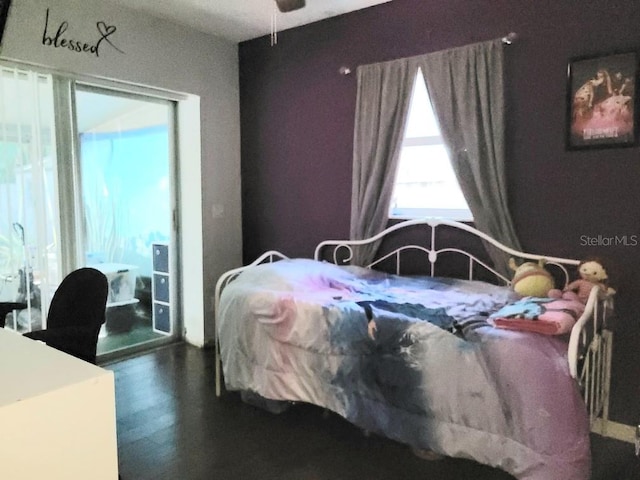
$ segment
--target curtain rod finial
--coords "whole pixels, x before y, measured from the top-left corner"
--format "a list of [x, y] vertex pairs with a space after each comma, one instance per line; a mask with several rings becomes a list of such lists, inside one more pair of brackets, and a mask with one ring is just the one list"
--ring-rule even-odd
[[342, 75], [348, 75], [351, 73], [351, 69], [349, 67], [345, 66], [341, 66], [339, 69], [339, 73]]
[[502, 42], [505, 44], [509, 45], [513, 43], [517, 38], [517, 34], [515, 32], [511, 32], [506, 35], [506, 36], [502, 38]]

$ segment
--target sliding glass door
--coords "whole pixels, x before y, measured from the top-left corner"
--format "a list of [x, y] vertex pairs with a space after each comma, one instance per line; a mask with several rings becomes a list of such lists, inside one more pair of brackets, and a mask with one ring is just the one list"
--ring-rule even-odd
[[100, 335], [98, 350], [99, 358], [170, 340], [180, 331], [175, 324], [178, 287], [174, 271], [176, 244], [174, 156], [175, 102], [141, 94], [90, 85], [10, 66], [0, 66], [0, 301], [15, 301], [24, 305], [7, 317], [7, 327], [22, 332], [46, 326], [46, 315], [53, 293], [66, 273], [78, 267], [91, 266], [104, 272], [110, 284], [106, 323]]
[[54, 291], [60, 280], [59, 260], [60, 256], [58, 193], [52, 77], [29, 71], [0, 66], [0, 300], [22, 303], [24, 308], [11, 313], [6, 317], [7, 326], [21, 333], [44, 327], [48, 304]]
[[81, 234], [85, 264], [103, 271], [110, 282], [107, 318], [98, 346], [98, 354], [107, 353], [158, 338], [169, 336], [173, 330], [173, 312], [168, 267], [164, 277], [154, 276], [154, 255], [159, 249], [168, 256], [172, 240], [172, 214], [173, 210], [172, 180], [174, 102], [140, 97], [86, 86], [76, 85], [75, 95], [79, 173], [81, 188], [81, 210], [84, 221]]

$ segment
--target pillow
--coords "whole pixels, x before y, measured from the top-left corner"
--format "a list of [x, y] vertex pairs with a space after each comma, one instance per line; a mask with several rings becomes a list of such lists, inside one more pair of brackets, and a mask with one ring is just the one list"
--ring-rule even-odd
[[354, 276], [343, 268], [330, 263], [301, 258], [279, 260], [272, 263], [264, 263], [248, 269], [244, 271], [239, 275], [237, 280], [231, 283], [229, 287], [243, 285], [252, 288], [280, 291], [291, 291], [330, 287], [335, 283], [346, 282], [353, 280]]

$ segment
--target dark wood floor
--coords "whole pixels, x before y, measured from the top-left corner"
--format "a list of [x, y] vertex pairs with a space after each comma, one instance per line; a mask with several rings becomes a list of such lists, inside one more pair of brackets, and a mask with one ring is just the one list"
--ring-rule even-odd
[[[104, 366], [115, 372], [116, 384], [119, 463], [122, 480], [369, 480], [439, 480], [444, 479], [505, 480], [513, 478], [501, 471], [464, 460], [448, 459], [428, 461], [417, 458], [404, 446], [376, 436], [364, 436], [361, 431], [334, 415], [327, 415], [320, 409], [306, 405], [298, 405], [282, 414], [274, 415], [242, 403], [236, 394], [228, 393], [219, 398], [215, 396], [213, 352], [181, 343], [158, 349], [153, 352]], [[631, 444], [605, 439], [594, 435], [592, 439], [594, 454], [593, 480], [607, 480], [640, 479], [640, 466]]]

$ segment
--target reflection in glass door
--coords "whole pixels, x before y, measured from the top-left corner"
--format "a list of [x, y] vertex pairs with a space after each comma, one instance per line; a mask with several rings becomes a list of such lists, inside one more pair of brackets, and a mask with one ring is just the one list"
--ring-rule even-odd
[[173, 230], [173, 204], [172, 185], [174, 106], [172, 102], [76, 85], [75, 97], [81, 195], [81, 213], [84, 223], [77, 233], [85, 255], [84, 264], [102, 270], [110, 282], [106, 324], [101, 332], [98, 345], [98, 355], [108, 354], [152, 341], [165, 339], [174, 335], [173, 316], [175, 282], [170, 277]]

